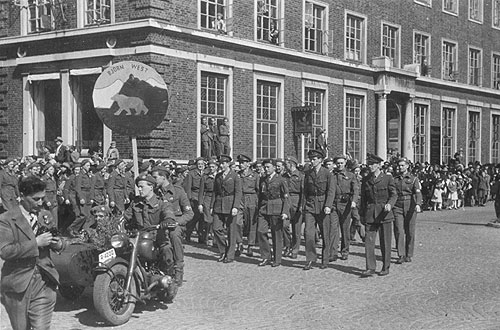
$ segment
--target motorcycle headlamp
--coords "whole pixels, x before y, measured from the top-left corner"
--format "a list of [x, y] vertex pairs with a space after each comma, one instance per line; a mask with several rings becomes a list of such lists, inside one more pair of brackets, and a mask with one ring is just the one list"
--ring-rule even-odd
[[123, 233], [119, 233], [112, 236], [110, 242], [111, 240], [111, 246], [116, 249], [125, 247], [128, 243], [129, 239], [127, 235]]

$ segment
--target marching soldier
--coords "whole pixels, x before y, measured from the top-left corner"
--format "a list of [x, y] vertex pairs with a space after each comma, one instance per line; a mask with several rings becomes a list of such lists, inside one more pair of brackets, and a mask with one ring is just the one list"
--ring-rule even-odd
[[184, 181], [185, 185], [185, 191], [189, 200], [191, 204], [191, 208], [194, 212], [194, 216], [192, 220], [187, 223], [186, 228], [186, 241], [190, 242], [191, 235], [194, 229], [197, 228], [198, 236], [198, 243], [205, 244], [206, 230], [206, 225], [203, 219], [203, 214], [198, 210], [199, 202], [198, 197], [200, 186], [202, 176], [205, 169], [205, 162], [203, 158], [200, 157], [196, 159], [196, 168], [189, 171]]
[[198, 207], [199, 212], [203, 214], [203, 218], [206, 223], [207, 228], [205, 240], [208, 243], [209, 234], [211, 231], [213, 221], [213, 217], [211, 213], [211, 201], [213, 194], [215, 177], [217, 173], [218, 167], [218, 163], [214, 160], [208, 160], [208, 166], [209, 172], [203, 174], [200, 183], [200, 189], [198, 195], [199, 206]]
[[75, 220], [68, 228], [69, 231], [74, 232], [78, 232], [79, 230], [89, 228], [92, 224], [93, 218], [91, 217], [90, 210], [94, 202], [93, 191], [94, 193], [93, 185], [93, 181], [92, 174], [90, 171], [90, 160], [87, 159], [82, 161], [80, 174], [75, 179], [76, 200], [79, 207], [79, 216]]
[[336, 191], [335, 186], [334, 177], [322, 164], [324, 156], [323, 152], [319, 150], [309, 150], [308, 155], [311, 164], [311, 168], [305, 172], [304, 183], [304, 190], [303, 194], [306, 250], [306, 264], [303, 269], [308, 270], [312, 269], [313, 265], [316, 261], [317, 257], [316, 252], [316, 225], [319, 225], [323, 240], [322, 259], [321, 269], [326, 268], [329, 261], [329, 252], [333, 243], [333, 227], [330, 216]]
[[289, 192], [289, 197], [290, 211], [289, 213], [292, 230], [291, 243], [291, 250], [284, 255], [293, 259], [297, 259], [298, 254], [300, 247], [302, 227], [302, 210], [301, 212], [304, 177], [303, 173], [298, 170], [297, 167], [298, 162], [296, 158], [292, 157], [288, 157], [285, 161], [287, 171], [283, 176], [287, 181]]
[[383, 159], [378, 156], [372, 154], [368, 154], [367, 159], [367, 163], [370, 169], [370, 174], [364, 178], [361, 187], [361, 202], [360, 215], [363, 223], [366, 227], [365, 245], [366, 265], [366, 269], [361, 275], [365, 277], [374, 275], [376, 266], [375, 247], [375, 241], [378, 232], [383, 262], [383, 266], [379, 275], [384, 276], [389, 274], [389, 270], [391, 257], [391, 246], [392, 232], [391, 223], [394, 219], [392, 209], [397, 199], [397, 193], [393, 177], [382, 172], [382, 165]]
[[393, 210], [395, 220], [394, 227], [394, 231], [398, 256], [397, 264], [401, 264], [405, 262], [411, 262], [411, 258], [413, 257], [415, 236], [415, 229], [417, 213], [421, 211], [422, 198], [421, 187], [418, 177], [409, 172], [409, 164], [407, 158], [402, 158], [398, 160], [398, 169], [399, 175], [394, 178], [397, 194], [397, 200]]
[[19, 179], [14, 169], [16, 165], [16, 161], [13, 159], [9, 159], [5, 162], [6, 166], [0, 173], [0, 202], [3, 207], [4, 211], [8, 211], [14, 207], [18, 205], [18, 201], [20, 197], [18, 185]]
[[127, 178], [125, 172], [126, 165], [122, 160], [118, 160], [114, 164], [115, 168], [111, 174], [108, 183], [108, 194], [110, 206], [111, 209], [114, 209], [114, 213], [123, 213], [125, 208], [125, 204], [130, 204], [129, 197], [127, 186]]
[[106, 202], [107, 196], [106, 189], [106, 185], [109, 175], [107, 172], [107, 168], [105, 164], [101, 163], [95, 167], [96, 172], [93, 176], [93, 182], [92, 186], [93, 190], [94, 203], [97, 205], [103, 205], [107, 204]]
[[[277, 267], [281, 265], [283, 246], [283, 221], [288, 218], [290, 207], [288, 200], [288, 188], [286, 183], [286, 179], [276, 173], [275, 170], [276, 160], [268, 159], [262, 162], [266, 172], [266, 176], [260, 180], [259, 189], [259, 198], [258, 203], [259, 207], [258, 224], [257, 233], [261, 256], [263, 259], [257, 266], [265, 266], [269, 264], [273, 267]], [[271, 265], [271, 250], [269, 242], [268, 233], [271, 228], [273, 261]]]

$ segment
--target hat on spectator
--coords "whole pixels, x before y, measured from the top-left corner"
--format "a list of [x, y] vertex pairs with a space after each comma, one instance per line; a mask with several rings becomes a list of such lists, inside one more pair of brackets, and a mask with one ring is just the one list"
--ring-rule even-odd
[[105, 205], [97, 205], [99, 206], [95, 206], [90, 210], [91, 214], [95, 216], [98, 213], [104, 213], [104, 214], [109, 216], [111, 213], [111, 211], [109, 207]]
[[313, 150], [309, 150], [307, 155], [308, 155], [309, 159], [310, 158], [316, 157], [324, 159], [323, 158], [325, 157], [324, 153], [320, 150], [312, 149]]
[[62, 137], [58, 136], [57, 136], [54, 141], [56, 141], [63, 142], [63, 141]]
[[290, 156], [286, 157], [286, 159], [287, 161], [295, 163], [295, 165], [298, 165], [298, 161], [295, 157], [291, 156]]
[[205, 162], [205, 159], [202, 157], [198, 157], [196, 158], [194, 163], [196, 164], [201, 161]]
[[137, 186], [139, 182], [144, 181], [151, 183], [153, 185], [157, 184], [155, 178], [150, 175], [141, 175], [137, 177], [135, 181], [135, 183]]
[[220, 155], [218, 159], [220, 163], [226, 162], [229, 163], [233, 160], [232, 159], [230, 156], [226, 155]]
[[368, 165], [375, 164], [383, 162], [383, 159], [380, 157], [376, 155], [369, 153], [368, 152], [366, 161]]
[[251, 158], [245, 155], [241, 154], [237, 156], [237, 161], [241, 163], [242, 162], [251, 162]]

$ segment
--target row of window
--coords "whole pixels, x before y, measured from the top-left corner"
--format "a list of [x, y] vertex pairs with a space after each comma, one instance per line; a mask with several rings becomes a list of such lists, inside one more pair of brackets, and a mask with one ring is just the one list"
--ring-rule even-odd
[[[257, 87], [255, 96], [256, 150], [256, 157], [260, 159], [278, 157], [283, 147], [280, 132], [283, 128], [283, 115], [284, 109], [280, 98], [283, 91], [282, 83], [258, 78], [256, 82]], [[362, 159], [366, 149], [365, 123], [366, 117], [366, 94], [362, 92], [346, 91], [344, 95], [344, 107], [343, 111], [344, 127], [344, 151], [350, 153], [355, 159]], [[214, 118], [219, 125], [224, 118], [229, 116], [229, 98], [227, 94], [228, 76], [208, 72], [201, 72], [201, 94], [201, 117]], [[413, 136], [414, 160], [420, 162], [429, 161], [431, 136], [430, 129], [429, 104], [415, 102], [414, 109], [414, 125]], [[320, 129], [327, 127], [326, 118], [328, 107], [326, 99], [327, 89], [304, 86], [304, 105], [316, 106], [312, 116], [313, 134], [307, 137], [304, 146], [304, 153], [316, 146], [316, 139]], [[438, 125], [441, 143], [440, 148], [441, 162], [446, 162], [457, 151], [457, 108], [453, 106], [443, 106], [440, 129]], [[466, 154], [468, 162], [473, 162], [480, 159], [481, 137], [481, 108], [468, 107], [467, 134], [467, 145]], [[492, 126], [491, 149], [491, 162], [500, 163], [500, 113], [493, 113], [491, 120]]]

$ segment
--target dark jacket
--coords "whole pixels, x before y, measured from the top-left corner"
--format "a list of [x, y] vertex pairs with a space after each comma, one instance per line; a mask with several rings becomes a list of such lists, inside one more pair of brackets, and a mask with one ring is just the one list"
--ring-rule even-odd
[[280, 215], [285, 214], [289, 217], [290, 213], [289, 194], [286, 179], [275, 173], [270, 180], [268, 176], [261, 178], [259, 185], [259, 211], [261, 215]]
[[363, 221], [368, 224], [389, 222], [394, 220], [393, 212], [386, 212], [384, 206], [389, 203], [393, 208], [397, 199], [397, 193], [393, 177], [382, 172], [381, 172], [377, 178], [372, 174], [370, 174], [366, 177], [363, 180], [361, 188], [361, 198], [360, 215]]
[[230, 170], [226, 177], [223, 179], [223, 172], [218, 173], [215, 178], [214, 185], [214, 190], [211, 202], [211, 207], [214, 213], [227, 214], [231, 214], [232, 208], [240, 208], [241, 204], [242, 195], [242, 191], [241, 178], [234, 170]]

